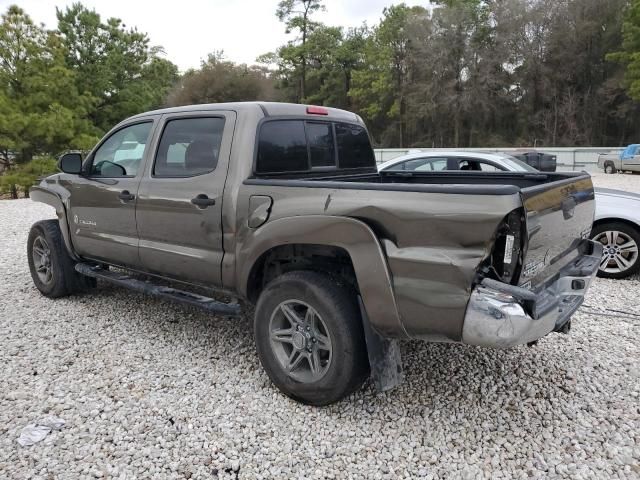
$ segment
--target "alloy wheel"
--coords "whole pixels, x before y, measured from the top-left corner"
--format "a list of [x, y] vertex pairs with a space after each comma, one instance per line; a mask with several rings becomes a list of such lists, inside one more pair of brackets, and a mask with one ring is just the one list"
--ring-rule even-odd
[[621, 231], [608, 230], [597, 235], [594, 240], [603, 244], [603, 254], [599, 268], [602, 272], [611, 273], [621, 273], [632, 267], [638, 259], [638, 246], [633, 238]]
[[297, 300], [288, 300], [283, 302], [276, 308], [271, 316], [269, 327], [270, 343], [271, 348], [283, 369], [291, 378], [304, 383], [311, 383], [320, 380], [326, 373], [330, 366], [332, 358], [332, 346], [331, 337], [325, 324], [321, 317], [315, 309], [304, 302]]
[[32, 255], [33, 261], [38, 277], [43, 284], [47, 285], [51, 283], [53, 279], [53, 272], [51, 258], [51, 251], [47, 242], [43, 236], [37, 236], [32, 245]]

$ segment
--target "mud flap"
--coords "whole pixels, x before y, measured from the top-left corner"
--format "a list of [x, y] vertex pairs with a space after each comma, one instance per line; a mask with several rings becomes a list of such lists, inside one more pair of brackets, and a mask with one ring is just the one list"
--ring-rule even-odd
[[404, 376], [399, 341], [382, 337], [372, 329], [364, 305], [360, 296], [358, 296], [358, 301], [364, 329], [372, 380], [378, 392], [383, 392], [391, 390], [404, 382]]

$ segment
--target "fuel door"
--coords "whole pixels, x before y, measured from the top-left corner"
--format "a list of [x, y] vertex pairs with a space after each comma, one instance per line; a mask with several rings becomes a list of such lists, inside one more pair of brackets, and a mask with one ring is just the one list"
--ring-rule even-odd
[[273, 201], [270, 196], [258, 195], [250, 196], [249, 204], [248, 221], [248, 226], [255, 229], [263, 225], [268, 219], [271, 212]]

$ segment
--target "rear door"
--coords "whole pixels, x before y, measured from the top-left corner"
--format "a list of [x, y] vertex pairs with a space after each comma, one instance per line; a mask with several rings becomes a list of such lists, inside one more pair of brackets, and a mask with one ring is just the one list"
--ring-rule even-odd
[[158, 131], [157, 145], [141, 182], [136, 213], [140, 242], [139, 251], [141, 263], [144, 270], [167, 277], [205, 285], [221, 286], [221, 268], [223, 255], [222, 230], [222, 202], [236, 114], [230, 111], [196, 112], [163, 115]]
[[83, 168], [86, 173], [81, 176], [74, 176], [68, 187], [71, 191], [70, 200], [70, 217], [71, 237], [75, 249], [81, 256], [135, 268], [139, 267], [138, 246], [135, 211], [139, 186], [146, 159], [149, 155], [148, 146], [157, 117], [149, 117], [119, 127], [108, 135], [86, 159]]

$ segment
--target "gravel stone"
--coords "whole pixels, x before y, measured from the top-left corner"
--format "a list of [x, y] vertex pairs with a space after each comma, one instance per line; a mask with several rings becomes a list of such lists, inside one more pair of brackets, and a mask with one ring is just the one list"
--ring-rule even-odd
[[[406, 382], [392, 393], [376, 394], [370, 383], [341, 403], [324, 408], [307, 407], [287, 399], [271, 385], [255, 354], [250, 321], [218, 318], [184, 306], [159, 301], [102, 283], [95, 292], [52, 301], [40, 295], [30, 280], [26, 257], [26, 239], [30, 225], [38, 219], [55, 217], [52, 208], [26, 200], [0, 201], [1, 248], [0, 253], [0, 470], [2, 478], [256, 478], [422, 478], [571, 479], [640, 478], [640, 277], [622, 281], [597, 279], [574, 321], [570, 335], [550, 334], [532, 348], [526, 346], [500, 351], [458, 345], [411, 342], [402, 345]], [[21, 447], [16, 441], [23, 427], [47, 415], [62, 416], [67, 424], [32, 447]], [[640, 176], [595, 174], [596, 185], [640, 191]], [[628, 313], [614, 314], [608, 308]]]

